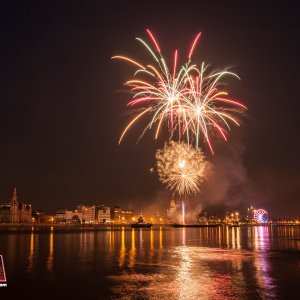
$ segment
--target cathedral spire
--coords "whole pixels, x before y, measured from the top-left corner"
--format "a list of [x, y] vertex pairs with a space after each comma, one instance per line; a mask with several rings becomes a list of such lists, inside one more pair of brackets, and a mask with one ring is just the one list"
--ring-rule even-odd
[[14, 187], [12, 196], [11, 203], [14, 204], [18, 203], [17, 198], [17, 192], [16, 187]]

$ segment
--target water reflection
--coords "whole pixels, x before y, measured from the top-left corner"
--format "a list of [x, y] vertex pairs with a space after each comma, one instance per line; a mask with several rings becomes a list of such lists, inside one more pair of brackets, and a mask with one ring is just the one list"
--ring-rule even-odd
[[186, 243], [186, 228], [182, 228], [182, 234], [181, 232], [182, 236], [182, 245], [185, 245]]
[[126, 228], [122, 227], [121, 234], [121, 243], [119, 259], [119, 267], [122, 267], [124, 264], [126, 252], [125, 239], [125, 229]]
[[270, 260], [267, 252], [265, 251], [270, 250], [270, 244], [269, 242], [271, 237], [270, 234], [273, 229], [266, 226], [259, 226], [254, 228], [255, 250], [260, 250], [259, 252], [255, 252], [254, 257], [254, 266], [256, 271], [255, 275], [257, 284], [261, 295], [263, 295], [263, 298], [272, 299], [276, 299], [275, 286], [274, 278], [270, 276], [271, 267], [270, 264]]
[[163, 247], [163, 237], [162, 233], [163, 231], [162, 226], [160, 226], [159, 231], [159, 241], [160, 249], [164, 248]]
[[[260, 299], [276, 299], [278, 295], [278, 289], [272, 273], [270, 254], [273, 238], [272, 228], [262, 226], [246, 228], [234, 227], [236, 228], [197, 229], [182, 228], [170, 231], [165, 231], [167, 238], [163, 241], [168, 244], [168, 248], [165, 252], [162, 247], [163, 237], [163, 230], [160, 226], [158, 234], [159, 247], [157, 247], [159, 263], [158, 265], [150, 260], [147, 269], [151, 267], [152, 273], [145, 273], [143, 269], [136, 268], [136, 273], [132, 274], [124, 273], [119, 276], [110, 276], [111, 282], [117, 282], [118, 287], [113, 289], [118, 299], [127, 299], [128, 295], [124, 296], [120, 291], [126, 289], [131, 292], [134, 298], [143, 293], [145, 299], [243, 299], [247, 298]], [[153, 231], [149, 231], [150, 242], [149, 249], [153, 248]], [[136, 261], [136, 267], [143, 263], [145, 269], [144, 262], [137, 256]], [[137, 255], [142, 249], [142, 243], [135, 251]], [[196, 248], [194, 244], [200, 244]]]
[[54, 244], [53, 239], [54, 234], [53, 231], [53, 227], [50, 228], [49, 243], [49, 254], [47, 262], [47, 270], [50, 272], [52, 272], [53, 268], [53, 263], [54, 257], [53, 252], [54, 254], [53, 245]]
[[[192, 264], [189, 251], [189, 248], [185, 247], [183, 247], [179, 250], [179, 254], [180, 262], [178, 268], [176, 279], [178, 286], [178, 299], [193, 299], [191, 298], [195, 296], [195, 286], [196, 284], [193, 279], [190, 272], [191, 270]], [[185, 238], [185, 228], [183, 228], [184, 230], [182, 233]], [[184, 242], [185, 244], [185, 239]]]
[[152, 262], [154, 254], [154, 235], [153, 231], [154, 232], [152, 228], [150, 230], [150, 246], [149, 257], [149, 261]]
[[269, 250], [269, 243], [270, 235], [269, 231], [270, 231], [269, 227], [265, 226], [257, 226], [255, 227], [254, 228], [254, 242], [255, 240], [254, 248], [257, 250]]
[[133, 227], [131, 230], [131, 249], [129, 255], [129, 267], [134, 267], [135, 263], [136, 254], [135, 239], [135, 230]]
[[27, 267], [28, 272], [32, 272], [33, 268], [34, 252], [34, 227], [31, 228], [30, 241], [30, 246], [28, 258], [28, 269]]
[[[119, 299], [221, 299], [263, 299], [284, 298], [285, 292], [280, 285], [282, 281], [284, 286], [297, 286], [296, 280], [300, 277], [300, 237], [299, 228], [258, 226], [257, 227], [177, 228], [160, 226], [149, 229], [133, 229], [126, 227], [97, 231], [76, 232], [68, 233], [52, 230], [42, 233], [33, 230], [29, 233], [0, 235], [0, 252], [4, 254], [8, 266], [14, 266], [21, 270], [24, 263], [24, 270], [37, 277], [46, 285], [48, 280], [63, 282], [69, 277], [77, 283], [83, 278], [97, 290], [98, 294], [102, 293], [101, 287], [103, 281], [109, 291], [104, 298]], [[74, 299], [78, 295], [71, 293]], [[288, 271], [284, 272], [283, 265]], [[9, 273], [14, 272], [11, 267]]]
[[143, 249], [143, 229], [140, 229], [139, 232], [139, 238], [140, 244], [140, 248]]

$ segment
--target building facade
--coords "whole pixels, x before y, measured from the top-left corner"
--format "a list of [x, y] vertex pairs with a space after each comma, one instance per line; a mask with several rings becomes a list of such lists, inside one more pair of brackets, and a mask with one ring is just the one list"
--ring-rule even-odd
[[77, 211], [81, 213], [82, 213], [82, 223], [89, 224], [93, 224], [95, 223], [96, 215], [96, 206], [94, 205], [90, 206], [80, 205], [78, 206], [77, 207]]
[[20, 203], [17, 198], [17, 194], [16, 187], [14, 187], [12, 198], [10, 202], [9, 203], [5, 203], [0, 205], [0, 222], [3, 223], [28, 223], [32, 221], [32, 208], [30, 204]]
[[114, 223], [121, 223], [122, 214], [122, 210], [119, 206], [115, 206], [113, 210], [111, 211], [112, 219]]
[[250, 223], [254, 223], [255, 222], [254, 218], [255, 210], [252, 205], [251, 207], [247, 209], [247, 212], [246, 221]]
[[75, 223], [73, 224], [83, 223], [83, 214], [77, 210], [73, 211], [67, 210], [65, 212], [65, 222], [68, 224]]
[[121, 219], [123, 224], [124, 223], [131, 223], [132, 221], [133, 214], [133, 210], [122, 210]]
[[66, 222], [66, 217], [65, 212], [69, 209], [58, 209], [60, 210], [56, 211], [55, 218], [55, 222], [58, 223], [62, 223]]
[[110, 207], [103, 205], [102, 205], [98, 207], [97, 216], [97, 222], [100, 224], [109, 223], [111, 222], [111, 218]]

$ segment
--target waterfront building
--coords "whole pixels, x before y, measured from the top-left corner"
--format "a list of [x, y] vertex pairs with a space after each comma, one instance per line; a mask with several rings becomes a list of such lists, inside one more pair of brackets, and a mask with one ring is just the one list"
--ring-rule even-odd
[[251, 207], [247, 209], [247, 213], [246, 220], [251, 223], [255, 222], [254, 218], [255, 210], [252, 205]]
[[100, 205], [97, 210], [97, 222], [100, 224], [108, 223], [112, 220], [111, 219], [110, 207], [104, 205]]
[[66, 221], [66, 217], [65, 212], [69, 209], [58, 209], [60, 210], [56, 211], [55, 218], [56, 223], [64, 223]]
[[44, 211], [36, 210], [35, 209], [32, 213], [32, 222], [39, 223], [49, 223], [47, 222], [51, 221], [51, 216], [47, 215]]
[[73, 211], [69, 210], [66, 210], [65, 213], [65, 221], [67, 224], [74, 223], [74, 224], [83, 223], [83, 214], [77, 210]]
[[82, 223], [90, 224], [94, 224], [96, 219], [96, 207], [95, 205], [89, 206], [84, 205], [80, 205], [76, 207], [78, 212], [82, 213]]
[[121, 219], [123, 224], [124, 223], [131, 223], [132, 221], [133, 214], [133, 210], [122, 210]]
[[16, 187], [14, 187], [12, 198], [10, 202], [0, 205], [0, 222], [5, 223], [28, 223], [32, 221], [32, 208], [30, 204], [20, 203], [17, 198], [17, 194]]
[[120, 207], [119, 206], [115, 206], [113, 210], [111, 211], [112, 219], [114, 222], [115, 223], [121, 223], [122, 213], [122, 211]]
[[0, 223], [10, 223], [10, 214], [11, 216], [10, 207], [11, 207], [10, 203], [4, 203], [0, 205]]
[[111, 211], [111, 221], [114, 223], [118, 224], [127, 223], [131, 223], [133, 218], [133, 210], [122, 210], [121, 207], [117, 206], [115, 206]]

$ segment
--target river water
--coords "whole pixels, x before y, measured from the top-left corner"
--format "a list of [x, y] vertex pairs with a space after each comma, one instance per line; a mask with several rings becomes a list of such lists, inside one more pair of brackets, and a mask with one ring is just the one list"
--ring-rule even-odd
[[173, 299], [284, 299], [300, 299], [300, 227], [292, 226], [269, 227], [265, 226], [228, 228], [229, 227], [209, 228], [174, 228], [167, 226], [156, 226], [151, 229], [132, 229], [128, 227], [123, 228], [80, 231], [59, 231], [54, 228], [41, 231], [17, 232], [0, 232], [0, 252], [3, 256], [7, 279], [7, 287], [0, 288], [0, 299]]

